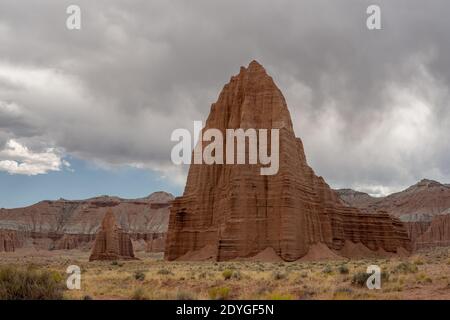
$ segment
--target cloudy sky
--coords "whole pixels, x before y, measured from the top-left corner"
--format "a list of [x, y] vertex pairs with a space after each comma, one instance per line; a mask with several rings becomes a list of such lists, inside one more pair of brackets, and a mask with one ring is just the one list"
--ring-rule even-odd
[[[68, 198], [73, 199], [105, 194], [127, 197], [140, 197], [161, 189], [177, 194], [182, 193], [186, 169], [171, 165], [170, 152], [173, 145], [169, 137], [174, 128], [191, 128], [193, 120], [205, 120], [222, 87], [239, 68], [254, 59], [263, 64], [285, 94], [297, 134], [303, 139], [309, 164], [334, 187], [349, 187], [379, 195], [400, 190], [426, 177], [450, 183], [450, 62], [449, 21], [450, 3], [446, 0], [389, 0], [376, 2], [381, 8], [382, 30], [368, 30], [366, 9], [373, 1], [355, 0], [270, 1], [266, 0], [195, 0], [191, 1], [151, 0], [112, 1], [48, 0], [32, 1], [0, 0], [0, 207], [22, 206], [44, 199]], [[81, 30], [68, 30], [66, 9], [71, 3], [81, 7]]]

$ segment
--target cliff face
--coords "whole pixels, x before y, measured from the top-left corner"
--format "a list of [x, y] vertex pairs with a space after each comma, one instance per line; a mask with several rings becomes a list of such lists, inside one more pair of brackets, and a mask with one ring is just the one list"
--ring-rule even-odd
[[450, 246], [450, 233], [448, 229], [450, 216], [450, 186], [434, 181], [425, 179], [412, 186], [400, 192], [392, 194], [386, 197], [376, 198], [372, 197], [368, 194], [347, 189], [336, 190], [342, 201], [351, 206], [355, 206], [365, 212], [372, 213], [382, 210], [393, 216], [399, 217], [405, 224], [407, 228], [408, 234], [413, 243], [414, 248], [418, 249], [426, 247], [445, 246]]
[[439, 246], [450, 246], [450, 214], [446, 214], [444, 215], [438, 215], [434, 217], [429, 226], [422, 234], [417, 234], [415, 237], [414, 235], [411, 237], [414, 241], [415, 248], [419, 249], [422, 248], [427, 248]]
[[132, 238], [138, 249], [150, 251], [164, 251], [164, 246], [169, 216], [169, 206], [174, 196], [164, 192], [157, 192], [145, 198], [131, 200], [105, 196], [77, 201], [62, 200], [54, 201], [43, 201], [29, 207], [13, 209], [0, 209], [0, 233], [14, 233], [17, 238], [22, 240], [16, 242], [15, 248], [22, 247], [34, 247], [40, 249], [69, 249], [82, 248], [87, 249], [91, 247], [106, 211], [110, 210], [115, 215], [118, 226]]
[[22, 245], [22, 241], [18, 236], [17, 232], [9, 230], [0, 230], [0, 252], [11, 252], [15, 251], [15, 248], [19, 247]]
[[[409, 251], [410, 245], [403, 223], [384, 214], [363, 214], [356, 209], [344, 206], [322, 178], [317, 176], [307, 163], [301, 139], [295, 137], [289, 112], [283, 95], [261, 65], [254, 61], [247, 68], [243, 68], [223, 89], [216, 103], [212, 105], [205, 129], [214, 128], [219, 129], [225, 138], [225, 130], [238, 128], [279, 129], [279, 172], [275, 175], [260, 176], [261, 164], [251, 165], [219, 165], [191, 164], [183, 197], [175, 198], [171, 210], [165, 255], [168, 260], [198, 257], [225, 260], [254, 256], [268, 248], [284, 260], [292, 261], [307, 255], [315, 245], [322, 244], [331, 251], [340, 252], [348, 242], [362, 244], [371, 250], [380, 250], [395, 253], [401, 246]], [[203, 141], [203, 148], [209, 144]]]

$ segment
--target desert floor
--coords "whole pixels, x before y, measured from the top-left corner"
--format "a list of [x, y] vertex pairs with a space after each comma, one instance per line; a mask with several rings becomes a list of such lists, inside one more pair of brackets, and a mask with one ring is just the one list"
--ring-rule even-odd
[[[0, 266], [8, 265], [19, 268], [34, 268], [54, 271], [60, 273], [63, 279], [67, 278], [66, 269], [69, 265], [78, 265], [81, 269], [81, 290], [64, 290], [64, 297], [68, 299], [293, 299], [450, 299], [450, 248], [440, 248], [416, 253], [406, 258], [371, 259], [303, 262], [278, 262], [274, 263], [252, 262], [165, 262], [160, 254], [136, 253], [140, 260], [130, 261], [88, 262], [89, 253], [75, 250], [67, 251], [32, 251], [22, 250], [12, 253], [0, 253]], [[365, 285], [365, 272], [368, 265], [379, 265], [383, 273], [381, 290], [369, 290]]]

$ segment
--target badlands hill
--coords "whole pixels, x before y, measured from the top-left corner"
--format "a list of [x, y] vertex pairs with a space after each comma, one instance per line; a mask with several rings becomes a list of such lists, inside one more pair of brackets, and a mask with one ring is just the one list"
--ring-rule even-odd
[[412, 186], [400, 192], [395, 193], [385, 197], [373, 197], [366, 193], [347, 189], [336, 190], [341, 199], [346, 205], [356, 207], [368, 213], [386, 212], [391, 215], [399, 218], [405, 223], [410, 237], [413, 241], [416, 248], [439, 246], [446, 246], [450, 245], [450, 185], [431, 180], [425, 179]]
[[55, 201], [43, 201], [28, 207], [12, 209], [0, 209], [0, 251], [13, 251], [18, 248], [33, 248], [39, 250], [70, 249], [89, 249], [92, 245], [105, 213], [110, 210], [115, 216], [118, 226], [133, 239], [135, 249], [150, 251], [163, 251], [169, 216], [169, 206], [174, 197], [170, 194], [165, 192], [156, 192], [145, 198], [133, 199], [123, 199], [116, 197], [103, 196], [84, 200], [68, 200], [62, 199]]

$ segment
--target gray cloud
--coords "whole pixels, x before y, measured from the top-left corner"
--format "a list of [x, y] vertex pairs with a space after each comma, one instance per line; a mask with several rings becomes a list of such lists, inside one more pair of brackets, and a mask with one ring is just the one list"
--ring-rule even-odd
[[229, 77], [254, 58], [264, 64], [287, 98], [297, 133], [303, 139], [310, 164], [334, 186], [359, 188], [375, 193], [396, 190], [424, 177], [450, 181], [449, 124], [450, 44], [447, 39], [450, 23], [444, 13], [450, 9], [449, 1], [437, 0], [426, 4], [422, 1], [390, 0], [377, 1], [382, 10], [382, 31], [370, 31], [365, 27], [366, 9], [372, 1], [337, 1], [333, 0], [289, 1], [248, 0], [216, 1], [76, 1], [82, 9], [82, 31], [68, 31], [65, 27], [65, 8], [74, 1], [40, 1], [39, 5], [11, 0], [2, 0], [0, 8], [0, 105], [15, 104], [19, 113], [0, 108], [0, 142], [15, 139], [30, 147], [42, 147], [42, 141], [76, 156], [110, 165], [134, 165], [170, 171], [170, 132], [177, 127], [191, 127], [193, 120], [206, 118], [210, 106]]

